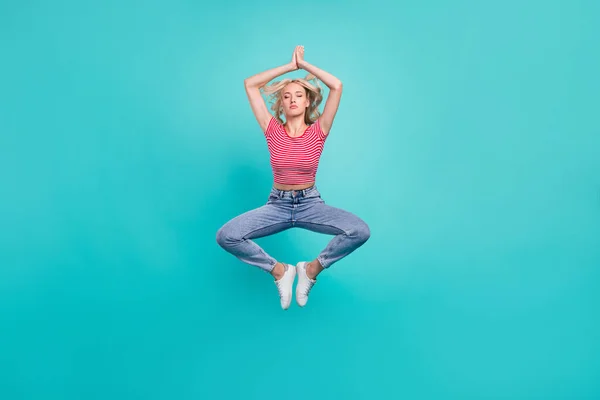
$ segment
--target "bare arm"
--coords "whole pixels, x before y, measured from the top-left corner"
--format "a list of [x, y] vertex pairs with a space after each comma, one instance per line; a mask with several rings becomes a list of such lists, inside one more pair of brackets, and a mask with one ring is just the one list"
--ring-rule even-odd
[[244, 80], [245, 89], [253, 112], [263, 132], [267, 129], [271, 116], [263, 99], [259, 88], [275, 78], [288, 72], [298, 69], [294, 52], [294, 55], [291, 62], [262, 72], [252, 76]]
[[297, 52], [297, 63], [299, 67], [314, 75], [328, 86], [330, 92], [326, 101], [322, 115], [319, 117], [321, 128], [326, 135], [329, 133], [339, 106], [342, 92], [342, 82], [337, 78], [331, 74], [311, 64], [304, 60], [304, 50], [302, 46]]

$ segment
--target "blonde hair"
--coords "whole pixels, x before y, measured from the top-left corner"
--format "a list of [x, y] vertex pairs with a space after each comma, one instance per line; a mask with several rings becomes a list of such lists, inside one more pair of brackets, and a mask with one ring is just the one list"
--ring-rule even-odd
[[318, 108], [323, 99], [322, 89], [318, 82], [318, 79], [313, 74], [309, 74], [304, 78], [284, 79], [280, 81], [276, 81], [269, 85], [265, 85], [260, 88], [263, 93], [269, 97], [269, 102], [273, 102], [271, 109], [275, 113], [275, 117], [282, 125], [283, 123], [281, 116], [283, 109], [281, 104], [282, 100], [281, 91], [288, 84], [294, 82], [304, 87], [309, 100], [309, 104], [304, 115], [304, 122], [309, 125], [315, 122], [320, 115]]

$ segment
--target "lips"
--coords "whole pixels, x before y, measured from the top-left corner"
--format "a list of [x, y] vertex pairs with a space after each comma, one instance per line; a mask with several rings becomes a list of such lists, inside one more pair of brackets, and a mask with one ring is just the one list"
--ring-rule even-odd
[[298, 106], [294, 105], [290, 106], [290, 109], [298, 108]]

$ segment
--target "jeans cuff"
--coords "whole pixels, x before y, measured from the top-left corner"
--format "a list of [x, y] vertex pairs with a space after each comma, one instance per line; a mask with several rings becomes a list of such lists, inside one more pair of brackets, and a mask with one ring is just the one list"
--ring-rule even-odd
[[325, 260], [324, 257], [320, 256], [318, 256], [317, 259], [323, 268], [326, 269], [330, 266]]

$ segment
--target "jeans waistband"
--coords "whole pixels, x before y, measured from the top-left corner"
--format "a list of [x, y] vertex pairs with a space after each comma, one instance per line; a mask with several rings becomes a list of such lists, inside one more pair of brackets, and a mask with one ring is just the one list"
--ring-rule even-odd
[[310, 187], [305, 189], [297, 190], [281, 190], [274, 187], [272, 187], [271, 193], [276, 195], [281, 198], [286, 197], [305, 197], [311, 193], [317, 190], [317, 189], [316, 185], [314, 185]]

